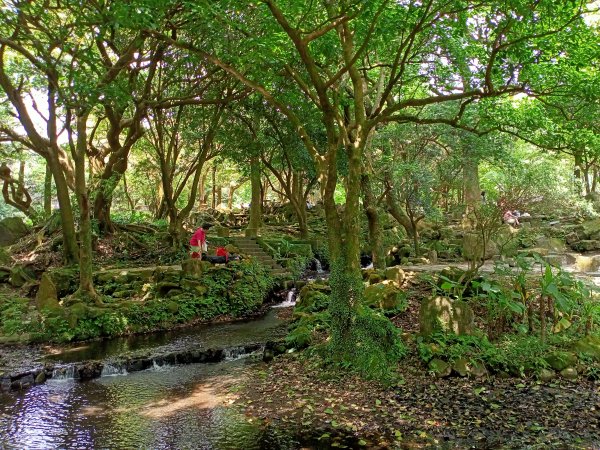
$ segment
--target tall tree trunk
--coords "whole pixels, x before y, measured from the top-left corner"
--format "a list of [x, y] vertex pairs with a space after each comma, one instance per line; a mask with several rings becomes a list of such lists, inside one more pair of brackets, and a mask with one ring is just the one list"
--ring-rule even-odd
[[47, 162], [45, 169], [44, 192], [44, 215], [47, 219], [51, 216], [52, 212], [52, 173]]
[[102, 174], [97, 188], [95, 193], [94, 204], [94, 216], [98, 224], [99, 230], [105, 234], [111, 234], [116, 230], [111, 220], [111, 209], [114, 192], [126, 170], [128, 161], [129, 151], [124, 148], [119, 151], [113, 152]]
[[216, 199], [217, 206], [220, 206], [222, 203], [222, 186], [220, 185], [218, 185], [216, 189], [217, 198]]
[[479, 182], [479, 176], [478, 167], [479, 163], [477, 159], [471, 155], [465, 149], [463, 161], [463, 184], [464, 196], [466, 207], [466, 212], [469, 213], [475, 210], [481, 204], [481, 192]]
[[92, 249], [92, 228], [90, 212], [90, 203], [88, 190], [86, 184], [86, 171], [87, 121], [88, 114], [86, 114], [76, 116], [77, 133], [77, 137], [74, 154], [75, 172], [75, 191], [80, 212], [80, 229], [79, 233], [80, 237], [79, 268], [80, 276], [78, 293], [87, 299], [92, 300], [97, 304], [101, 304], [100, 298], [94, 289], [93, 280]]
[[134, 203], [129, 191], [128, 186], [126, 179], [125, 173], [124, 172], [122, 177], [123, 183], [123, 185], [124, 193], [126, 197], [130, 210], [133, 213], [135, 210], [135, 203]]
[[216, 209], [216, 171], [217, 169], [216, 164], [213, 163], [212, 172], [212, 204], [211, 206], [213, 210]]
[[380, 222], [380, 217], [373, 193], [369, 174], [365, 173], [362, 176], [361, 180], [363, 196], [363, 207], [367, 217], [369, 234], [369, 240], [372, 252], [373, 266], [377, 269], [385, 269], [386, 265], [385, 260], [385, 253], [382, 241], [382, 232]]
[[[353, 352], [356, 344], [355, 325], [355, 319], [364, 287], [363, 287], [360, 269], [360, 219], [361, 158], [362, 148], [356, 148], [352, 146], [348, 151], [348, 174], [346, 178], [346, 201], [344, 211], [340, 214], [335, 203], [334, 196], [337, 178], [335, 168], [335, 161], [328, 161], [329, 169], [325, 189], [324, 203], [327, 225], [328, 243], [332, 269], [330, 283], [332, 290], [329, 310], [331, 315], [331, 347], [334, 353], [347, 357]], [[331, 149], [329, 153], [336, 154]]]
[[247, 236], [257, 236], [261, 223], [262, 208], [261, 195], [262, 186], [261, 179], [260, 161], [258, 157], [254, 157], [251, 161], [251, 172], [250, 176], [251, 182], [251, 194], [252, 198], [250, 208], [250, 214], [249, 221], [246, 232]]
[[79, 252], [75, 230], [74, 219], [69, 190], [63, 170], [55, 152], [50, 151], [47, 162], [52, 172], [56, 189], [56, 193], [61, 219], [61, 224], [63, 239], [63, 253], [66, 265], [71, 265], [77, 263], [79, 258], [78, 254]]
[[576, 186], [576, 190], [577, 194], [581, 195], [582, 191], [582, 171], [583, 159], [582, 154], [580, 150], [575, 150], [573, 156], [574, 154], [574, 172], [573, 170], [574, 181]]
[[198, 189], [199, 191], [199, 205], [200, 209], [203, 209], [206, 205], [206, 181], [208, 174], [207, 172], [203, 172], [201, 176], [200, 183], [200, 185]]

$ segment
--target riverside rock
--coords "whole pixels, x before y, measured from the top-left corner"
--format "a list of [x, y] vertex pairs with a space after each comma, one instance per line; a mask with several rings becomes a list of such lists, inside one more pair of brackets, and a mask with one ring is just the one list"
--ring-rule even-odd
[[472, 309], [466, 302], [457, 300], [452, 300], [446, 297], [436, 296], [423, 301], [420, 313], [420, 331], [421, 335], [427, 336], [438, 330], [455, 333], [459, 335], [470, 334], [474, 331], [474, 314]]

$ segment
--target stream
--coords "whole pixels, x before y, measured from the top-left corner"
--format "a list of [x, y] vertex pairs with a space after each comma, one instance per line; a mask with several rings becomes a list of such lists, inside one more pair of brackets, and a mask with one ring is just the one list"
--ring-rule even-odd
[[272, 309], [264, 317], [250, 321], [202, 326], [168, 332], [93, 342], [81, 346], [68, 348], [62, 353], [46, 356], [57, 364], [74, 363], [91, 359], [104, 361], [104, 369], [101, 377], [83, 383], [66, 376], [52, 378], [27, 390], [0, 394], [0, 449], [88, 449], [92, 448], [195, 449], [264, 449], [267, 441], [273, 437], [223, 405], [224, 397], [248, 364], [256, 364], [259, 355], [240, 355], [230, 351], [222, 362], [175, 365], [155, 363], [148, 369], [130, 373], [124, 370], [106, 370], [112, 358], [126, 354], [158, 355], [175, 350], [179, 351], [192, 348], [232, 347], [280, 338], [285, 334], [285, 321], [277, 317], [278, 310]]

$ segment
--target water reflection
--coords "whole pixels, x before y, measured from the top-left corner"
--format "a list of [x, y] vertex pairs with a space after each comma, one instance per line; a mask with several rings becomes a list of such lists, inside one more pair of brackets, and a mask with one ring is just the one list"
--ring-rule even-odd
[[204, 325], [165, 332], [102, 340], [66, 348], [59, 354], [48, 355], [45, 359], [67, 363], [93, 359], [104, 359], [130, 352], [141, 353], [150, 349], [154, 353], [166, 353], [187, 348], [197, 348], [225, 347], [255, 342], [264, 342], [285, 335], [286, 322], [277, 317], [277, 311], [271, 309], [265, 316], [259, 319], [229, 323]]
[[[264, 448], [265, 441], [261, 436], [261, 430], [223, 405], [222, 398], [237, 378], [247, 361], [241, 360], [214, 364], [198, 364], [150, 370], [120, 377], [105, 377], [90, 382], [80, 383], [70, 380], [52, 381], [15, 395], [0, 394], [0, 448], [19, 449], [84, 449], [95, 448], [210, 449], [255, 449]], [[275, 448], [294, 448], [289, 446]]]

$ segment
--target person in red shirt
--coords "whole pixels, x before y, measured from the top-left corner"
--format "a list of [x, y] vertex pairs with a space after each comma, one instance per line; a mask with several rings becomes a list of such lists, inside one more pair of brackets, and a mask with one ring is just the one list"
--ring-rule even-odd
[[202, 254], [207, 252], [206, 231], [210, 228], [210, 224], [204, 224], [194, 232], [189, 242], [191, 254], [192, 258], [199, 258]]
[[228, 252], [224, 247], [220, 246], [218, 247], [217, 248], [215, 254], [218, 257], [225, 257], [225, 262], [228, 262], [229, 253]]

